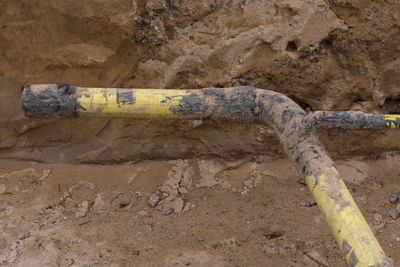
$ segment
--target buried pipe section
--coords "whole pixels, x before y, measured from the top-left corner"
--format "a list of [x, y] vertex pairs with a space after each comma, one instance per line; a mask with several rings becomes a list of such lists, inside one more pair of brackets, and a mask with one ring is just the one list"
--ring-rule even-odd
[[75, 87], [64, 84], [41, 84], [23, 87], [22, 107], [27, 117], [41, 118], [93, 116], [140, 118], [160, 118], [197, 119], [215, 121], [228, 121], [258, 123], [270, 125], [275, 131], [286, 153], [295, 164], [297, 169], [305, 178], [307, 185], [324, 215], [347, 262], [351, 266], [392, 266], [391, 260], [386, 256], [341, 178], [332, 160], [323, 146], [317, 134], [318, 128], [367, 129], [400, 129], [400, 115], [377, 115], [358, 112], [321, 112], [307, 113], [289, 98], [276, 92], [249, 87], [221, 88], [210, 88], [195, 90], [94, 88]]

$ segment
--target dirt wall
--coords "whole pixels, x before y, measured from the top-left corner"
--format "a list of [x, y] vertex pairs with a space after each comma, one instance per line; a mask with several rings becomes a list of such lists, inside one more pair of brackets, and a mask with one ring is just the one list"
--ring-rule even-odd
[[[400, 113], [400, 4], [393, 1], [341, 0], [286, 0], [278, 1], [234, 0], [230, 1], [210, 0], [203, 1], [163, 0], [141, 1], [93, 0], [84, 1], [62, 0], [6, 0], [0, 3], [0, 97], [3, 101], [0, 107], [0, 158], [14, 158], [50, 162], [111, 162], [198, 157], [236, 158], [247, 156], [263, 159], [283, 154], [272, 130], [265, 126], [193, 121], [159, 121], [116, 119], [34, 120], [24, 118], [20, 106], [21, 86], [30, 83], [46, 83], [59, 82], [82, 86], [154, 88], [195, 88], [249, 85], [281, 92], [291, 97], [306, 110], [359, 110], [369, 112]], [[321, 136], [331, 153], [337, 156], [348, 154], [364, 154], [395, 150], [400, 150], [399, 133], [387, 131], [360, 132], [322, 131]]]

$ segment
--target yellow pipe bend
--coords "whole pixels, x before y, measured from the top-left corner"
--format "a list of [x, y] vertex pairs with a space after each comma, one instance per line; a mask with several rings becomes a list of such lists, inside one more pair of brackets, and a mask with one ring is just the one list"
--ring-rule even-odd
[[[320, 142], [316, 131], [309, 122], [307, 113], [290, 99], [276, 92], [249, 87], [227, 88], [213, 88], [194, 90], [127, 89], [105, 88], [92, 88], [74, 87], [63, 84], [29, 85], [25, 87], [22, 99], [22, 105], [26, 115], [34, 118], [63, 117], [96, 116], [128, 117], [135, 118], [165, 118], [243, 121], [268, 124], [272, 126], [278, 136], [285, 151], [295, 164], [299, 172], [306, 176], [306, 182], [318, 205], [324, 214], [331, 229], [349, 265], [357, 267], [366, 266], [392, 266], [390, 259], [386, 257], [382, 249], [353, 199], [336, 169], [334, 164]], [[388, 114], [383, 122], [380, 117], [370, 117], [367, 113], [366, 123], [372, 118], [372, 123], [377, 120], [380, 125], [385, 125], [386, 121], [394, 122], [396, 127], [400, 121], [400, 116]], [[329, 113], [323, 113], [319, 118], [337, 119], [337, 114]], [[346, 119], [346, 128], [352, 127]]]

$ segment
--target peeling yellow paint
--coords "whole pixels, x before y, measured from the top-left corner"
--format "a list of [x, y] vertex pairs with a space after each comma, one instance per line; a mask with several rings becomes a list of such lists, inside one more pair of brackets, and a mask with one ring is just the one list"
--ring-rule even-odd
[[[378, 242], [350, 194], [339, 174], [336, 168], [332, 167], [330, 174], [317, 174], [306, 177], [306, 182], [318, 205], [325, 215], [337, 242], [345, 255], [346, 259], [350, 266], [377, 266], [385, 257], [384, 253]], [[343, 244], [347, 244], [344, 249]], [[330, 189], [335, 188], [335, 190]]]
[[[76, 98], [82, 109], [79, 111], [80, 115], [115, 116], [120, 117], [145, 118], [166, 118], [179, 117], [171, 111], [171, 107], [178, 105], [183, 96], [188, 95], [187, 90], [143, 89], [139, 89], [95, 88], [80, 88], [80, 97]], [[129, 103], [121, 102], [117, 94], [131, 94], [133, 102]]]
[[384, 120], [386, 121], [386, 125], [391, 128], [394, 129], [399, 129], [400, 127], [400, 115], [390, 114], [386, 115], [384, 115]]

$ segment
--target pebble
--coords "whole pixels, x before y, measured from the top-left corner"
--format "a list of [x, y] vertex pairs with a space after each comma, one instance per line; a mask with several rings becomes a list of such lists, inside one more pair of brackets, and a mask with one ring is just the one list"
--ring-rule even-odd
[[145, 210], [141, 210], [137, 212], [137, 215], [144, 216], [148, 214], [149, 213]]
[[389, 217], [390, 216], [395, 220], [399, 218], [400, 216], [399, 212], [395, 209], [391, 209], [388, 213]]
[[17, 239], [18, 238], [20, 240], [26, 239], [30, 237], [30, 232], [26, 230], [23, 231], [18, 233]]
[[312, 198], [304, 200], [300, 202], [299, 201], [299, 205], [305, 207], [310, 207], [316, 205], [316, 201]]
[[169, 207], [165, 206], [164, 206], [162, 210], [161, 209], [161, 213], [164, 215], [168, 215], [170, 214], [175, 210]]
[[388, 201], [393, 204], [396, 204], [400, 196], [398, 195], [400, 194], [390, 193], [392, 194], [388, 194], [383, 197]]
[[381, 214], [375, 213], [374, 216], [375, 221], [380, 222], [381, 222], [383, 218]]
[[86, 216], [89, 210], [89, 205], [90, 205], [89, 201], [84, 201], [78, 205], [78, 210], [75, 215], [75, 218], [84, 217]]
[[155, 207], [160, 202], [160, 198], [158, 194], [159, 193], [153, 193], [149, 198], [148, 203], [151, 207]]
[[51, 170], [45, 170], [44, 169], [43, 174], [39, 179], [39, 181], [42, 181], [50, 176], [51, 172]]

